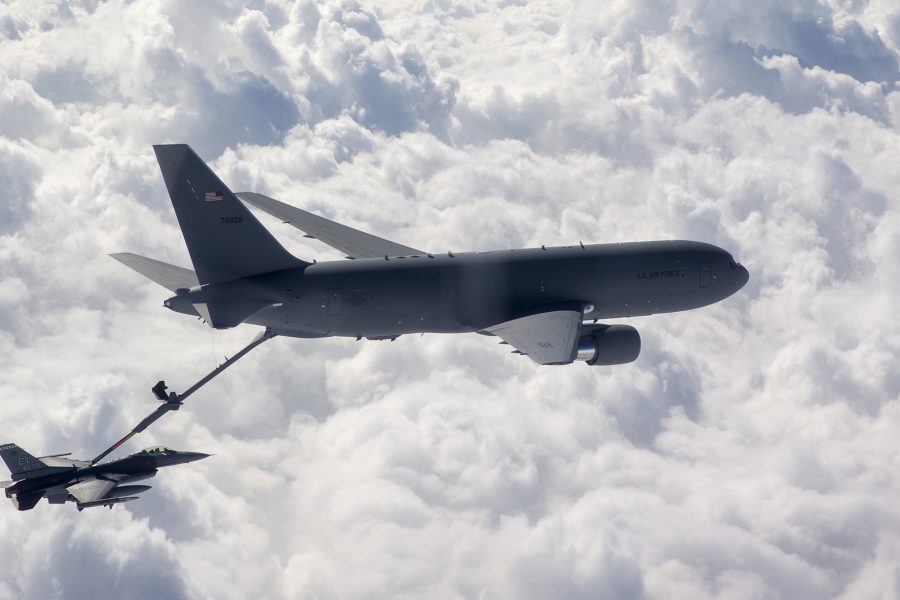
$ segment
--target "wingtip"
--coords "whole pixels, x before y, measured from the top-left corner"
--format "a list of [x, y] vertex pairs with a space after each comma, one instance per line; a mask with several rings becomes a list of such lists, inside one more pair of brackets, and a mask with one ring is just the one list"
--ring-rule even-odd
[[179, 149], [192, 149], [189, 145], [185, 143], [176, 143], [172, 144], [153, 144], [152, 146], [154, 150]]
[[107, 256], [129, 267], [129, 261], [135, 258], [140, 258], [140, 256], [130, 252], [116, 252], [107, 254]]
[[159, 163], [162, 166], [164, 162], [172, 162], [177, 163], [191, 156], [202, 162], [198, 154], [188, 144], [182, 143], [177, 144], [162, 144], [152, 145]]

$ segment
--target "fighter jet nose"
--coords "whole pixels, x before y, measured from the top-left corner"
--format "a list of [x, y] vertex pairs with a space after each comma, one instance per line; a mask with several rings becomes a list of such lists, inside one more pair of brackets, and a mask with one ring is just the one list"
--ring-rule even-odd
[[203, 453], [195, 452], [184, 452], [180, 454], [182, 454], [185, 462], [192, 462], [206, 458], [212, 455]]

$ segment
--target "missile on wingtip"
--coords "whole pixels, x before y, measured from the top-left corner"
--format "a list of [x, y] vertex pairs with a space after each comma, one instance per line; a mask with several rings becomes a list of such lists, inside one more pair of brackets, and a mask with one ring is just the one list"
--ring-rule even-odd
[[124, 497], [106, 498], [77, 504], [77, 509], [81, 511], [86, 508], [90, 508], [100, 506], [108, 506], [110, 509], [115, 504], [125, 503], [126, 502], [139, 499], [139, 496], [126, 496]]

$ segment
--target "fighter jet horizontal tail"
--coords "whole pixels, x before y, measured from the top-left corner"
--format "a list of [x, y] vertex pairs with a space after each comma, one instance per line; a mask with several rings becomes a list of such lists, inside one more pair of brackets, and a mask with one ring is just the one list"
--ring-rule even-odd
[[11, 497], [10, 499], [18, 511], [25, 511], [33, 509], [36, 504], [45, 496], [45, 490], [39, 490], [39, 491], [22, 494], [18, 494]]

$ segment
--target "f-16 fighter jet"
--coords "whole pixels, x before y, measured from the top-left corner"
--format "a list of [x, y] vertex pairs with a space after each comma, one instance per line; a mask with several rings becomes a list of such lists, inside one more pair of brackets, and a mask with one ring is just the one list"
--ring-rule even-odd
[[206, 458], [209, 454], [175, 451], [161, 446], [151, 447], [125, 457], [100, 464], [67, 458], [68, 454], [56, 455], [37, 458], [13, 444], [0, 445], [0, 455], [11, 472], [13, 481], [2, 482], [5, 492], [19, 511], [31, 510], [41, 498], [46, 497], [50, 504], [63, 504], [68, 501], [75, 502], [78, 510], [98, 506], [110, 506], [138, 499], [139, 494], [151, 488], [147, 485], [131, 485], [135, 482], [145, 480], [155, 476], [160, 467], [186, 463]]
[[[609, 319], [688, 310], [715, 303], [737, 292], [749, 279], [748, 271], [725, 250], [709, 244], [690, 241], [662, 241], [550, 247], [482, 252], [439, 253], [416, 249], [365, 233], [256, 193], [233, 193], [186, 144], [153, 146], [195, 270], [191, 270], [128, 253], [114, 254], [115, 258], [174, 293], [163, 305], [174, 311], [200, 317], [213, 328], [222, 329], [245, 323], [264, 326], [268, 334], [308, 338], [343, 336], [381, 340], [419, 332], [448, 333], [474, 332], [499, 338], [517, 352], [542, 365], [567, 364], [577, 360], [592, 365], [623, 364], [638, 358], [641, 337], [631, 325], [597, 323]], [[243, 200], [343, 252], [350, 261], [307, 262], [290, 255], [248, 210]]]

